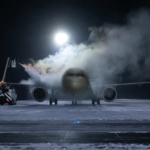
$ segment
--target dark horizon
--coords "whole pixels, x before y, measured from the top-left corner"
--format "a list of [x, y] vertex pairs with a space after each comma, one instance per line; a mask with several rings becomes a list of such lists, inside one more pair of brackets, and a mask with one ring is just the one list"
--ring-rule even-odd
[[[30, 58], [37, 60], [42, 59], [46, 57], [51, 54], [51, 55], [55, 54], [58, 50], [58, 46], [55, 45], [53, 41], [53, 34], [61, 28], [65, 30], [70, 33], [73, 41], [77, 44], [79, 44], [83, 42], [87, 43], [89, 42], [88, 38], [90, 33], [88, 29], [91, 27], [100, 27], [106, 24], [110, 25], [121, 26], [127, 24], [127, 17], [131, 14], [141, 9], [145, 9], [149, 10], [150, 6], [150, 0], [140, 1], [134, 1], [125, 0], [121, 1], [117, 0], [113, 1], [105, 0], [99, 0], [94, 1], [90, 0], [84, 1], [79, 0], [73, 1], [64, 1], [53, 0], [49, 1], [48, 0], [26, 1], [21, 1], [17, 0], [13, 1], [6, 1], [2, 0], [0, 7], [1, 20], [0, 29], [1, 37], [0, 35], [1, 54], [0, 65], [1, 63], [0, 75], [2, 79], [2, 77], [7, 58], [8, 57], [17, 57], [19, 63], [26, 63], [30, 62]], [[143, 86], [138, 86], [118, 87], [119, 92], [118, 96], [121, 98], [138, 98], [149, 99], [149, 85], [141, 85]], [[17, 69], [13, 69], [9, 68], [7, 73], [6, 80], [8, 82], [19, 82], [23, 79], [28, 79], [29, 76], [20, 65], [17, 65]], [[127, 69], [125, 72], [121, 74], [122, 78], [122, 82], [136, 82], [137, 79], [130, 78], [130, 74]], [[19, 99], [24, 99], [26, 96], [26, 91], [27, 91], [25, 87], [19, 87], [15, 86], [19, 93], [18, 96]], [[146, 81], [150, 81], [150, 78], [146, 80]]]

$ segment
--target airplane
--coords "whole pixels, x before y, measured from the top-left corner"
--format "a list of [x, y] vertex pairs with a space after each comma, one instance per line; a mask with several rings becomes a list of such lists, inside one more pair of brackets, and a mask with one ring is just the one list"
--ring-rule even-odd
[[[46, 100], [47, 99], [49, 99], [49, 105], [52, 105], [52, 103], [55, 103], [56, 106], [57, 104], [58, 99], [65, 100], [72, 100], [72, 105], [76, 105], [77, 104], [77, 100], [80, 101], [84, 99], [89, 100], [91, 100], [93, 105], [96, 103], [99, 105], [100, 105], [100, 100], [102, 99], [107, 102], [113, 102], [117, 97], [117, 92], [115, 86], [133, 85], [150, 84], [150, 82], [143, 82], [129, 83], [115, 84], [103, 85], [95, 86], [91, 86], [91, 82], [88, 78], [86, 74], [82, 69], [78, 68], [70, 68], [66, 70], [63, 75], [62, 78], [61, 86], [51, 87], [48, 88], [43, 86], [29, 84], [13, 83], [6, 83], [9, 85], [20, 85], [33, 86], [32, 93], [33, 98], [38, 102], [42, 102]], [[4, 81], [0, 83], [2, 84], [6, 84]], [[6, 70], [5, 73], [6, 75]]]

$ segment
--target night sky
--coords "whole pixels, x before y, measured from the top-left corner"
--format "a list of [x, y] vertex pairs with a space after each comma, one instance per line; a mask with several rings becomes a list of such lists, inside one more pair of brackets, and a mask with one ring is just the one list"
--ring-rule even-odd
[[[78, 44], [82, 42], [88, 42], [89, 34], [89, 27], [99, 27], [105, 24], [109, 24], [122, 25], [126, 24], [128, 14], [136, 11], [142, 8], [150, 9], [150, 1], [148, 0], [106, 0], [85, 0], [67, 0], [38, 0], [34, 1], [22, 0], [1, 0], [0, 5], [0, 46], [1, 50], [0, 69], [0, 75], [2, 79], [2, 77], [7, 57], [17, 57], [19, 63], [28, 63], [30, 58], [35, 60], [42, 59], [48, 56], [48, 55], [56, 53], [59, 47], [53, 42], [53, 37], [56, 32], [61, 29], [67, 32], [70, 36], [72, 41]], [[148, 85], [143, 85], [139, 86], [121, 87], [117, 91], [121, 93], [117, 95], [121, 98], [150, 98], [149, 92], [150, 86]], [[20, 80], [29, 78], [29, 76], [20, 65], [17, 65], [17, 69], [8, 69], [8, 73], [5, 81], [12, 82], [20, 82]], [[19, 93], [19, 99], [25, 99], [27, 91], [25, 87], [16, 87]], [[124, 82], [132, 82], [131, 80], [127, 80], [128, 73], [125, 72], [122, 76], [125, 76]]]

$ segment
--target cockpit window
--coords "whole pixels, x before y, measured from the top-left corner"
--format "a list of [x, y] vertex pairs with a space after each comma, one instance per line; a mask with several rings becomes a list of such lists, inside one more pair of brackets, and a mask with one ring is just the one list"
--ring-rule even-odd
[[81, 74], [79, 73], [75, 73], [75, 76], [81, 76]]
[[74, 76], [74, 73], [67, 73], [66, 76], [69, 77], [70, 76]]
[[79, 77], [82, 76], [80, 77], [85, 77], [83, 73], [74, 73], [76, 74], [72, 73], [67, 73], [66, 76], [74, 76]]
[[81, 76], [84, 77], [85, 77], [84, 74], [81, 73]]
[[74, 76], [74, 73], [67, 73], [66, 76]]
[[74, 76], [74, 73], [69, 73], [69, 76]]

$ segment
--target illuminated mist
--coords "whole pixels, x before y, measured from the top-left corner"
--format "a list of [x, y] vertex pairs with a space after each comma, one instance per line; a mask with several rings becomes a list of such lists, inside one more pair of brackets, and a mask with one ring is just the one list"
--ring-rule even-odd
[[22, 64], [26, 72], [30, 75], [30, 79], [26, 81], [24, 80], [20, 83], [27, 83], [44, 84], [48, 86], [61, 86], [61, 79], [62, 75], [66, 69], [73, 67], [77, 67], [83, 69], [87, 74], [89, 78], [97, 78], [99, 82], [96, 84], [111, 83], [115, 83], [122, 82], [122, 75], [126, 70], [129, 72], [131, 80], [133, 78], [142, 81], [150, 78], [150, 14], [148, 10], [139, 10], [138, 12], [128, 15], [126, 25], [118, 26], [120, 25], [106, 25], [98, 28], [94, 27], [89, 28], [90, 33], [89, 38], [89, 44], [82, 43], [78, 45], [68, 45], [59, 49], [60, 50], [54, 54], [56, 55], [50, 55], [43, 59], [37, 61], [33, 64]]

